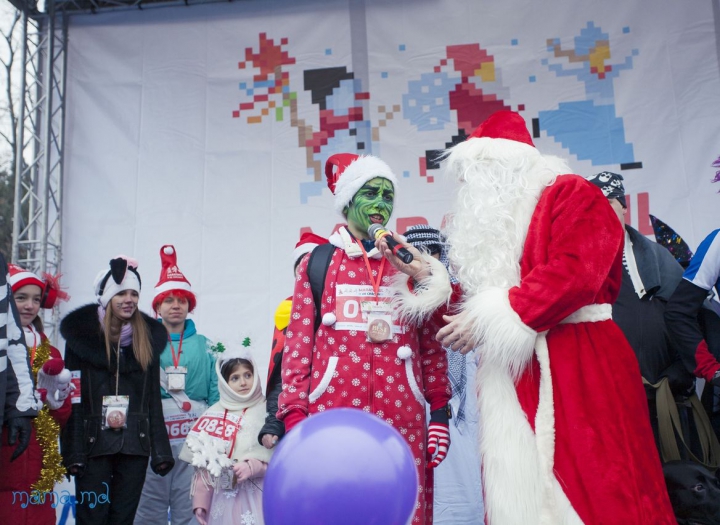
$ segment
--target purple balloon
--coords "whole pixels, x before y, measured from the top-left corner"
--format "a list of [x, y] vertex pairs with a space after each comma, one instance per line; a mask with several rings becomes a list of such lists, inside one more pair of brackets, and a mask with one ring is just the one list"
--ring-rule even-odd
[[269, 525], [291, 524], [298, 525], [355, 525], [407, 524], [414, 510], [418, 491], [418, 479], [414, 458], [408, 445], [398, 431], [384, 421], [358, 409], [333, 409], [312, 416], [293, 429], [279, 444], [271, 460], [264, 480], [263, 497], [263, 510], [265, 522]]

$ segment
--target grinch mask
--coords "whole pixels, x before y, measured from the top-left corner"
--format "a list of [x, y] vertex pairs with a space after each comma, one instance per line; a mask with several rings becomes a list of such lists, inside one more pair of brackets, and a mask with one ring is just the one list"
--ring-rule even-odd
[[350, 232], [358, 239], [369, 239], [367, 231], [370, 225], [376, 223], [386, 225], [393, 211], [394, 199], [394, 191], [393, 184], [385, 178], [377, 177], [367, 182], [357, 191], [344, 211]]

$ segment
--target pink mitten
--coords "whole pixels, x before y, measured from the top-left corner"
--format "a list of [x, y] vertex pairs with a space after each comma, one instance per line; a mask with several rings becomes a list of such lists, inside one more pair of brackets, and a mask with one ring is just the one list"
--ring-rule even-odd
[[38, 372], [37, 379], [37, 384], [38, 390], [47, 390], [47, 395], [45, 401], [53, 411], [61, 407], [68, 396], [75, 388], [71, 381], [72, 377], [70, 371], [64, 368], [64, 360], [55, 358], [48, 360]]
[[237, 482], [239, 483], [248, 479], [251, 477], [252, 471], [248, 462], [247, 461], [243, 461], [234, 465], [233, 469], [237, 478]]
[[246, 480], [264, 476], [267, 469], [267, 464], [257, 459], [251, 458], [236, 464], [232, 467], [237, 477], [237, 482], [239, 483]]

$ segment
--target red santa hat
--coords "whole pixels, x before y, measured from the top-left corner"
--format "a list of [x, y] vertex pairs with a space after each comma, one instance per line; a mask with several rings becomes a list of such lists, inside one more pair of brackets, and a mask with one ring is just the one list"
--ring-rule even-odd
[[155, 293], [152, 304], [155, 311], [159, 305], [164, 299], [170, 295], [177, 295], [186, 298], [189, 303], [189, 311], [194, 310], [196, 303], [196, 297], [192, 291], [191, 284], [177, 266], [177, 254], [173, 245], [163, 245], [160, 250], [161, 265], [162, 266], [159, 280], [154, 289]]
[[325, 172], [329, 189], [335, 196], [335, 210], [342, 215], [345, 208], [359, 189], [367, 182], [375, 178], [384, 178], [392, 183], [396, 194], [398, 185], [397, 179], [388, 165], [377, 157], [369, 155], [360, 156], [349, 153], [334, 154], [326, 160]]
[[534, 148], [534, 144], [526, 126], [525, 120], [518, 113], [506, 110], [502, 110], [494, 113], [474, 130], [468, 139], [475, 138], [487, 138], [511, 140], [525, 144]]
[[8, 281], [14, 294], [24, 286], [31, 285], [39, 287], [42, 293], [41, 308], [52, 309], [58, 300], [69, 300], [69, 295], [61, 289], [59, 281], [60, 276], [53, 276], [49, 274], [43, 274], [43, 278], [34, 273], [14, 264], [8, 264]]
[[560, 159], [554, 157], [541, 155], [534, 145], [524, 119], [516, 112], [504, 110], [494, 113], [479, 126], [473, 132], [466, 140], [446, 151], [445, 158], [446, 171], [456, 176], [460, 180], [466, 180], [475, 173], [476, 165], [496, 162], [503, 166], [517, 166], [518, 162], [528, 161], [528, 165], [525, 170], [541, 169], [540, 165], [533, 167], [536, 161], [543, 159], [545, 167], [553, 171], [569, 173], [566, 163]]
[[329, 241], [325, 238], [310, 232], [303, 232], [293, 251], [293, 260], [296, 264], [300, 258], [311, 251], [316, 247], [322, 244], [327, 244]]

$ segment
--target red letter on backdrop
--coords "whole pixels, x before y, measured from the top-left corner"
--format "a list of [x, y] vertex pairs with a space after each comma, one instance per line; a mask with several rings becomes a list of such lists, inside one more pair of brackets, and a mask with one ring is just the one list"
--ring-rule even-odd
[[423, 217], [410, 217], [406, 218], [401, 218], [397, 219], [396, 224], [396, 232], [401, 234], [405, 232], [410, 226], [417, 225], [428, 225], [428, 221]]

